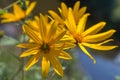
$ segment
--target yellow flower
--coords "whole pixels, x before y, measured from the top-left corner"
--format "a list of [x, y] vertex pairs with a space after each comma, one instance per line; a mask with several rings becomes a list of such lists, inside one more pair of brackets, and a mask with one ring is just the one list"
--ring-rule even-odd
[[[68, 16], [68, 8], [65, 4], [65, 3], [62, 2], [61, 4], [61, 8], [58, 8], [61, 15], [60, 17], [56, 12], [55, 12], [51, 10], [48, 11], [53, 18], [59, 22], [61, 22], [59, 23], [64, 25], [64, 21]], [[80, 1], [77, 1], [74, 6], [73, 9], [72, 13], [73, 11], [73, 15], [75, 19], [76, 25], [79, 21], [79, 18], [83, 16], [83, 15], [86, 11], [87, 7], [84, 7], [80, 8]]]
[[96, 62], [96, 61], [91, 55], [85, 48], [86, 47], [88, 47], [92, 49], [101, 50], [111, 50], [117, 47], [118, 46], [110, 46], [104, 45], [104, 44], [109, 42], [114, 40], [112, 39], [107, 39], [110, 38], [116, 31], [113, 29], [111, 29], [105, 32], [99, 33], [98, 32], [105, 26], [106, 22], [100, 22], [92, 26], [86, 30], [85, 31], [85, 27], [87, 19], [87, 18], [90, 14], [88, 13], [84, 14], [79, 21], [79, 22], [76, 26], [76, 24], [73, 14], [71, 7], [69, 10], [68, 17], [68, 18], [65, 22], [66, 26], [68, 29], [70, 33], [70, 34], [65, 36], [64, 40], [68, 38], [72, 38], [74, 41], [79, 47], [82, 51], [92, 59], [95, 64]]
[[[75, 45], [70, 43], [63, 41], [65, 42], [59, 42], [59, 40], [63, 37], [66, 32], [65, 30], [60, 31], [62, 32], [57, 31], [58, 29], [58, 23], [57, 23], [54, 21], [47, 22], [44, 16], [42, 15], [40, 15], [40, 18], [36, 16], [35, 19], [35, 21], [31, 24], [23, 25], [23, 26], [25, 33], [33, 40], [32, 42], [16, 45], [19, 47], [24, 48], [28, 48], [28, 50], [26, 50], [26, 51], [22, 53], [20, 57], [23, 57], [32, 56], [30, 60], [28, 62], [26, 66], [26, 70], [27, 70], [33, 65], [38, 62], [41, 57], [42, 63], [41, 62], [42, 66], [42, 77], [46, 77], [47, 73], [48, 74], [50, 67], [50, 65], [52, 65], [54, 70], [58, 75], [63, 76], [63, 73], [62, 66], [58, 60], [58, 58], [66, 59], [67, 60], [72, 59], [72, 57], [66, 52], [62, 50], [64, 50], [69, 48]], [[36, 26], [37, 26], [38, 30], [35, 30], [33, 29], [37, 27], [33, 27]], [[32, 27], [34, 28], [31, 28]]]
[[[9, 13], [9, 12], [2, 15], [0, 15], [0, 18], [2, 18], [4, 19], [0, 21], [3, 23], [9, 22], [13, 22], [18, 21], [28, 16], [31, 12], [35, 6], [36, 2], [32, 2], [28, 7], [28, 9], [26, 11], [20, 8], [19, 5], [15, 4], [13, 6], [13, 10], [14, 12], [13, 13]], [[27, 3], [28, 5], [28, 2]]]

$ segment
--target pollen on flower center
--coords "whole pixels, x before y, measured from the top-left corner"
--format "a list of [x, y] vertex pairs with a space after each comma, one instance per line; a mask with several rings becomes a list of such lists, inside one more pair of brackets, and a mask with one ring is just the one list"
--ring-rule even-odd
[[78, 34], [75, 34], [74, 37], [76, 41], [76, 43], [81, 43], [82, 41], [82, 36]]
[[44, 53], [46, 53], [50, 50], [50, 46], [47, 44], [43, 43], [40, 48]]

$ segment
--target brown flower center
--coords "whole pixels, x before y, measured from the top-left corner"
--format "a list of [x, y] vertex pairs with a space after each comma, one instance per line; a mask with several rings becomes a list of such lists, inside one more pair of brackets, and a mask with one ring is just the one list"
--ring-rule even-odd
[[76, 43], [81, 43], [82, 41], [82, 36], [79, 34], [74, 34], [74, 37], [76, 41]]
[[47, 44], [43, 43], [41, 46], [41, 48], [40, 48], [44, 53], [48, 53], [49, 49], [50, 51], [50, 46]]

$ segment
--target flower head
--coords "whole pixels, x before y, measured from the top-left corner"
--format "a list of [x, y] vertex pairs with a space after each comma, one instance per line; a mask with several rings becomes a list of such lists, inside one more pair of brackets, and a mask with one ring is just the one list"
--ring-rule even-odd
[[[54, 70], [58, 75], [63, 76], [63, 73], [62, 66], [58, 60], [58, 58], [67, 59], [72, 59], [72, 57], [66, 52], [64, 50], [74, 46], [75, 45], [67, 42], [68, 41], [60, 42], [60, 40], [64, 35], [67, 32], [64, 30], [58, 31], [58, 23], [52, 20], [53, 21], [48, 22], [44, 16], [42, 15], [40, 15], [40, 18], [36, 16], [35, 19], [36, 20], [32, 22], [34, 23], [32, 24], [23, 25], [24, 30], [26, 34], [30, 37], [31, 40], [32, 38], [32, 43], [31, 41], [28, 43], [16, 45], [19, 47], [24, 48], [28, 48], [28, 50], [26, 50], [26, 51], [22, 53], [20, 57], [25, 57], [30, 56], [32, 55], [31, 59], [28, 62], [26, 66], [26, 70], [27, 70], [33, 65], [38, 62], [41, 57], [42, 60], [42, 76], [44, 77], [48, 74], [50, 67], [51, 64]], [[37, 26], [38, 30], [35, 29]]]
[[112, 39], [107, 39], [110, 38], [116, 31], [113, 29], [111, 29], [105, 32], [99, 33], [98, 32], [105, 26], [106, 22], [100, 22], [92, 26], [86, 30], [85, 31], [85, 27], [87, 19], [87, 18], [90, 14], [88, 13], [84, 14], [80, 19], [78, 23], [79, 24], [76, 24], [74, 16], [71, 8], [70, 7], [68, 14], [68, 20], [67, 18], [65, 22], [67, 29], [68, 27], [69, 33], [70, 31], [69, 35], [65, 35], [65, 40], [67, 37], [73, 39], [74, 43], [76, 43], [83, 52], [91, 58], [94, 62], [95, 64], [96, 62], [96, 61], [91, 55], [85, 48], [86, 47], [87, 47], [98, 50], [110, 50], [115, 48], [118, 46], [110, 46], [104, 45], [104, 44], [109, 42], [114, 40]]
[[[20, 6], [19, 8], [19, 5], [15, 4], [13, 6], [13, 13], [9, 13], [9, 12], [2, 15], [0, 15], [0, 18], [2, 18], [4, 19], [0, 21], [3, 23], [9, 22], [13, 22], [18, 21], [28, 16], [31, 12], [35, 6], [36, 2], [32, 2], [28, 7], [28, 9], [27, 10], [23, 10]], [[26, 3], [28, 4], [30, 2], [27, 1]]]
[[[59, 22], [61, 23], [59, 24], [64, 24], [65, 19], [67, 19], [68, 15], [68, 10], [69, 8], [65, 5], [66, 4], [62, 2], [61, 4], [61, 8], [58, 8], [61, 15], [60, 17], [56, 12], [55, 12], [51, 10], [48, 11], [53, 18]], [[79, 20], [79, 18], [83, 16], [83, 15], [86, 11], [87, 7], [84, 7], [80, 8], [80, 1], [77, 1], [74, 6], [72, 11], [73, 13], [73, 14], [76, 24], [78, 24]]]

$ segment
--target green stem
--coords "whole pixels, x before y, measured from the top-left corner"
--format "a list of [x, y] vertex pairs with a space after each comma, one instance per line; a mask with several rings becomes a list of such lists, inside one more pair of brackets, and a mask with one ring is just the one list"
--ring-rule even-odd
[[21, 1], [19, 0], [15, 2], [14, 2], [6, 7], [2, 9], [5, 10], [6, 10], [10, 8], [15, 4], [19, 3]]

